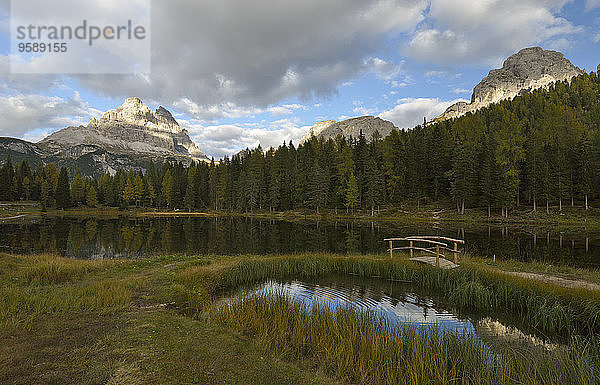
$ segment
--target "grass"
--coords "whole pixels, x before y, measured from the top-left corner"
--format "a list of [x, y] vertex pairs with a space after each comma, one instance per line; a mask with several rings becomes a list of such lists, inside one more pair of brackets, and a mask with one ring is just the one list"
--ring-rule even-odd
[[[600, 331], [600, 294], [587, 290], [568, 289], [505, 275], [475, 261], [459, 270], [445, 271], [415, 265], [401, 258], [392, 261], [371, 256], [295, 255], [289, 256], [164, 256], [135, 261], [91, 261], [71, 260], [48, 255], [22, 256], [0, 254], [0, 383], [315, 383], [395, 383], [401, 378], [406, 383], [550, 383], [554, 382], [599, 381], [590, 372], [590, 364], [598, 365], [598, 342], [590, 337]], [[227, 290], [273, 278], [317, 278], [336, 273], [410, 281], [418, 289], [439, 294], [439, 299], [454, 308], [472, 312], [501, 312], [519, 317], [539, 331], [561, 334], [569, 341], [565, 350], [554, 352], [533, 352], [518, 359], [522, 351], [503, 351], [501, 365], [490, 365], [488, 353], [473, 343], [472, 337], [451, 335], [438, 330], [431, 334], [412, 328], [396, 329], [369, 316], [346, 310], [336, 313], [324, 308], [308, 314], [299, 304], [280, 297], [254, 298], [217, 308], [217, 300]]]
[[267, 349], [278, 351], [293, 359], [317, 358], [324, 370], [352, 383], [375, 384], [421, 384], [430, 383], [449, 384], [512, 384], [519, 383], [552, 384], [576, 384], [597, 383], [600, 379], [593, 368], [600, 365], [598, 353], [600, 346], [597, 341], [584, 345], [574, 341], [566, 348], [555, 352], [532, 351], [525, 355], [504, 347], [496, 356], [485, 348], [470, 334], [458, 335], [433, 327], [426, 330], [411, 325], [393, 326], [372, 315], [356, 312], [351, 309], [333, 310], [326, 307], [313, 308], [310, 312], [300, 303], [281, 296], [270, 297], [251, 296], [215, 308], [210, 311], [210, 319], [222, 324], [245, 332], [262, 341]]
[[468, 255], [461, 255], [460, 262], [461, 265], [480, 267], [484, 266], [491, 269], [510, 272], [524, 272], [549, 275], [574, 280], [579, 280], [591, 283], [600, 284], [600, 268], [595, 267], [587, 268], [582, 268], [560, 264], [551, 264], [541, 261], [527, 261], [527, 262], [511, 259], [506, 260], [498, 258], [495, 263], [488, 258], [484, 258], [466, 254]]

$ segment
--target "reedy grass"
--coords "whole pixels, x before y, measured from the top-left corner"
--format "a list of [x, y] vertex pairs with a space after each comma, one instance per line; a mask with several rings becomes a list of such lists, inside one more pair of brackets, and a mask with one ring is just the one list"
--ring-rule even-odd
[[96, 273], [121, 265], [126, 261], [119, 260], [84, 260], [70, 259], [50, 254], [43, 254], [26, 256], [20, 255], [16, 255], [0, 254], [0, 272], [2, 272], [4, 279], [8, 279], [12, 282], [27, 285], [44, 285], [65, 283], [80, 280], [89, 274]]
[[101, 281], [75, 285], [61, 286], [51, 288], [39, 286], [23, 287], [11, 284], [0, 287], [0, 328], [8, 328], [21, 327], [27, 329], [31, 328], [37, 319], [48, 315], [69, 313], [73, 314], [82, 313], [107, 313], [122, 310], [129, 306], [131, 302], [132, 289], [125, 283], [117, 281]]
[[85, 278], [125, 263], [125, 261], [111, 260], [73, 260], [53, 255], [36, 255], [28, 256], [0, 254], [0, 328], [9, 329], [19, 327], [29, 329], [35, 325], [35, 321], [42, 317], [55, 314], [75, 313], [106, 313], [121, 310], [130, 305], [134, 281], [102, 279], [95, 275], [90, 281]]
[[265, 348], [283, 353], [291, 358], [312, 358], [324, 369], [353, 383], [374, 384], [588, 384], [598, 383], [598, 351], [600, 347], [597, 340], [587, 341], [585, 345], [574, 340], [567, 348], [552, 352], [535, 352], [524, 354], [506, 349], [496, 354], [485, 348], [473, 335], [452, 333], [434, 326], [425, 328], [408, 325], [392, 325], [370, 313], [360, 313], [348, 308], [333, 310], [325, 306], [318, 306], [308, 310], [302, 303], [283, 296], [252, 295], [243, 297], [212, 308], [207, 312], [209, 318], [213, 321], [250, 334], [262, 342]]
[[448, 304], [460, 310], [475, 312], [497, 312], [508, 313], [521, 319], [532, 328], [548, 335], [557, 334], [568, 336], [576, 334], [591, 335], [600, 332], [600, 293], [591, 290], [567, 288], [508, 275], [500, 272], [472, 266], [451, 270], [445, 270], [413, 264], [402, 259], [389, 260], [364, 257], [342, 257], [322, 254], [315, 256], [304, 255], [281, 257], [244, 258], [233, 264], [229, 263], [222, 270], [188, 269], [181, 272], [180, 279], [188, 285], [201, 285], [209, 280], [210, 285], [206, 286], [209, 294], [217, 296], [222, 289], [238, 287], [272, 278], [316, 278], [338, 273], [367, 277], [379, 277], [390, 280], [409, 281], [415, 287], [431, 292]]

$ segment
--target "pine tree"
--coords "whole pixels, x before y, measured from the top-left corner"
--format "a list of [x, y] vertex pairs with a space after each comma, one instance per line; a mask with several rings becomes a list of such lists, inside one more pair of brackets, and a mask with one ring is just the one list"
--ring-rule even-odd
[[187, 182], [186, 191], [184, 199], [184, 204], [188, 211], [191, 211], [195, 209], [197, 205], [197, 197], [198, 193], [197, 178], [197, 174], [198, 172], [196, 167], [197, 166], [193, 165], [189, 167], [187, 175]]
[[83, 204], [85, 199], [85, 184], [81, 175], [79, 171], [77, 171], [76, 175], [72, 183], [71, 188], [71, 196], [72, 204], [76, 205]]
[[328, 198], [328, 193], [329, 189], [328, 182], [329, 184], [329, 179], [325, 171], [319, 164], [317, 160], [315, 160], [312, 170], [312, 174], [309, 183], [308, 196], [309, 196], [308, 200], [309, 206], [315, 209], [319, 214], [319, 208], [326, 206]]
[[67, 171], [65, 167], [61, 167], [58, 177], [55, 195], [55, 199], [56, 205], [58, 209], [66, 209], [71, 207], [71, 199], [70, 192], [69, 179]]
[[346, 188], [345, 195], [345, 201], [347, 209], [354, 211], [358, 207], [359, 201], [359, 194], [358, 187], [354, 173], [352, 172], [349, 177]]
[[32, 188], [30, 180], [28, 176], [25, 176], [22, 183], [23, 197], [25, 200], [29, 200], [31, 195], [31, 188]]
[[50, 206], [50, 197], [51, 195], [49, 183], [45, 180], [47, 179], [42, 179], [41, 185], [40, 200], [42, 211], [46, 211], [47, 207]]
[[162, 181], [162, 196], [164, 200], [164, 204], [167, 208], [172, 209], [174, 208], [173, 203], [173, 178], [171, 172], [171, 170], [167, 170], [164, 175]]
[[8, 155], [0, 171], [0, 200], [10, 201], [14, 200], [12, 184], [13, 186], [14, 171], [11, 157], [12, 156]]
[[122, 194], [122, 197], [125, 204], [126, 205], [130, 204], [136, 200], [135, 188], [130, 178], [129, 177], [126, 181]]
[[96, 190], [94, 186], [90, 186], [86, 193], [86, 205], [93, 208], [98, 206], [98, 202]]
[[134, 190], [133, 194], [134, 200], [136, 207], [140, 206], [141, 202], [143, 202], [145, 197], [145, 190], [143, 180], [140, 174], [136, 174], [133, 180], [133, 190]]

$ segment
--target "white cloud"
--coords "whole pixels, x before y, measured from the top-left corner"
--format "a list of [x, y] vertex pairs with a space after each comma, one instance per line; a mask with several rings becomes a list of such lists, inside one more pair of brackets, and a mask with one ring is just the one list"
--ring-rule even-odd
[[285, 105], [277, 106], [273, 106], [268, 108], [267, 111], [273, 115], [279, 116], [286, 115], [290, 115], [292, 114], [294, 110], [306, 110], [307, 108], [306, 106], [299, 104], [283, 104]]
[[5, 96], [0, 96], [0, 135], [21, 137], [32, 130], [51, 130], [68, 126], [86, 124], [92, 116], [97, 116], [97, 111], [89, 108], [88, 104], [81, 100], [80, 96], [76, 93], [72, 98], [64, 98], [53, 96], [46, 96], [34, 94], [21, 94]]
[[442, 101], [436, 98], [404, 98], [398, 100], [396, 106], [389, 110], [385, 111], [378, 115], [380, 118], [391, 121], [399, 128], [412, 128], [422, 123], [425, 116], [429, 120], [437, 117], [443, 113], [447, 107], [460, 100], [448, 101]]
[[452, 90], [453, 93], [458, 94], [468, 94], [472, 93], [472, 90], [460, 88], [456, 88]]
[[180, 124], [187, 129], [191, 137], [208, 156], [213, 156], [217, 159], [227, 155], [231, 156], [236, 153], [245, 148], [255, 148], [260, 144], [263, 148], [276, 147], [291, 140], [297, 144], [310, 127], [306, 126], [302, 126], [300, 121], [296, 118], [290, 119], [282, 119], [270, 122], [263, 127], [247, 127], [241, 124], [211, 125], [205, 126], [198, 122], [194, 121], [190, 121], [180, 120]]
[[226, 118], [233, 119], [249, 117], [262, 113], [265, 110], [255, 107], [247, 107], [239, 106], [231, 102], [225, 102], [220, 104], [208, 105], [202, 105], [195, 102], [188, 98], [181, 98], [173, 103], [173, 106], [177, 109], [199, 120], [206, 121], [211, 121], [217, 119]]
[[497, 65], [508, 55], [528, 46], [547, 43], [584, 30], [575, 26], [565, 19], [555, 14], [570, 0], [496, 0], [482, 1], [460, 0], [432, 0], [427, 17], [428, 22], [413, 35], [404, 52], [414, 58], [443, 65], [476, 64]]
[[600, 7], [600, 0], [586, 0], [586, 10], [591, 10]]
[[362, 105], [359, 105], [353, 108], [353, 113], [359, 115], [371, 115], [375, 113], [376, 111], [376, 109], [370, 108], [366, 108], [366, 107]]
[[377, 57], [371, 57], [365, 60], [365, 64], [369, 70], [375, 74], [378, 78], [386, 81], [390, 81], [400, 75], [402, 71], [403, 63], [397, 64], [390, 62], [384, 60]]

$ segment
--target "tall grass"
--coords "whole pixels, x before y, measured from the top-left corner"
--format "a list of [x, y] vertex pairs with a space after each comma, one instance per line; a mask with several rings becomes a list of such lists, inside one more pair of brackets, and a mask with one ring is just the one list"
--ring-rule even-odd
[[474, 267], [446, 270], [418, 265], [401, 260], [385, 260], [361, 257], [345, 257], [325, 255], [301, 255], [297, 256], [241, 259], [238, 263], [228, 265], [224, 272], [220, 272], [209, 279], [206, 271], [196, 274], [185, 270], [181, 275], [188, 284], [193, 283], [195, 275], [203, 282], [210, 281], [209, 294], [217, 295], [221, 289], [232, 288], [272, 278], [311, 278], [325, 276], [336, 273], [350, 274], [365, 277], [378, 277], [391, 280], [410, 281], [413, 286], [433, 292], [445, 302], [461, 310], [476, 312], [497, 312], [508, 313], [521, 319], [532, 328], [547, 334], [557, 334], [568, 336], [575, 334], [591, 335], [600, 332], [600, 293], [584, 289], [570, 289]]
[[113, 312], [130, 306], [132, 294], [132, 282], [104, 279], [92, 274], [99, 273], [125, 262], [109, 260], [104, 261], [74, 260], [52, 255], [42, 255], [24, 256], [1, 254], [0, 259], [0, 328], [4, 329], [18, 327], [30, 330], [41, 317], [60, 314], [95, 313]]
[[340, 377], [363, 384], [588, 384], [599, 382], [598, 373], [593, 368], [599, 368], [598, 352], [600, 345], [597, 341], [581, 344], [574, 342], [568, 347], [559, 351], [547, 352], [536, 351], [529, 354], [517, 353], [507, 349], [495, 355], [469, 334], [457, 335], [435, 327], [423, 328], [410, 325], [401, 326], [389, 324], [384, 320], [367, 313], [359, 313], [350, 309], [333, 310], [327, 307], [318, 306], [308, 310], [303, 304], [280, 295], [270, 296], [254, 296], [245, 297], [213, 308], [207, 313], [211, 320], [234, 328], [257, 337], [266, 348], [278, 351], [292, 358], [313, 358], [322, 368]]
[[0, 256], [0, 272], [2, 272], [5, 278], [11, 278], [11, 281], [27, 285], [34, 284], [60, 284], [79, 280], [92, 273], [100, 272], [124, 263], [122, 260], [82, 260], [70, 259], [51, 254], [29, 255], [31, 256], [11, 255], [4, 254]]
[[98, 313], [106, 313], [124, 309], [130, 305], [132, 292], [126, 284], [118, 281], [101, 281], [97, 282], [55, 287], [29, 286], [24, 287], [10, 284], [0, 286], [0, 328], [21, 327], [28, 329], [32, 327], [39, 318], [57, 314]]

